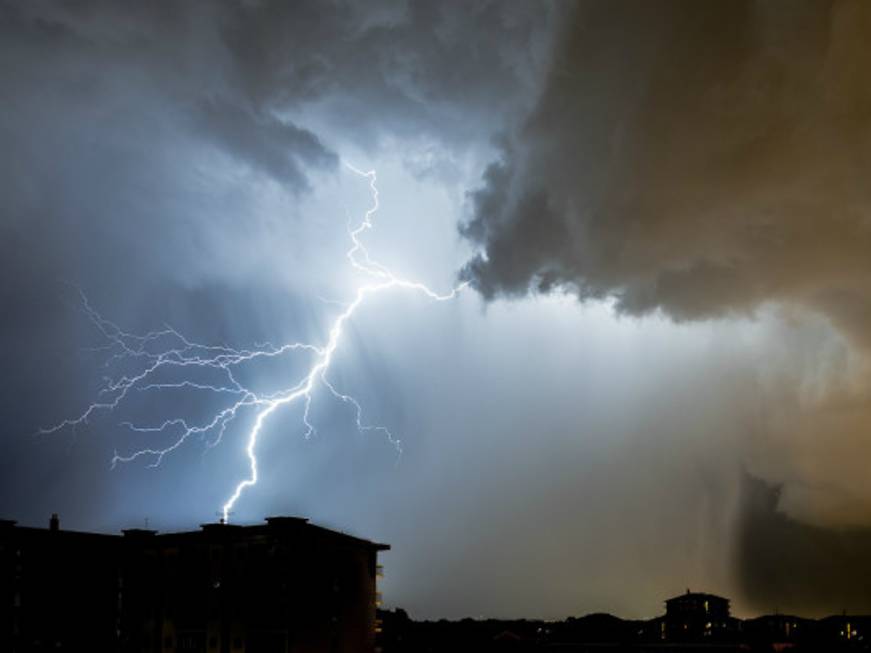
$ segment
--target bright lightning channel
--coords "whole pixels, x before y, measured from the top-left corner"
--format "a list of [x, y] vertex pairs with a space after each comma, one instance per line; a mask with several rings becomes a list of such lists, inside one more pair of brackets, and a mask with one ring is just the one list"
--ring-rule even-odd
[[[467, 284], [461, 284], [444, 294], [437, 293], [422, 283], [398, 277], [384, 265], [372, 259], [361, 238], [373, 225], [373, 219], [380, 207], [376, 171], [365, 172], [345, 162], [350, 171], [368, 180], [372, 204], [356, 227], [347, 227], [351, 245], [345, 256], [353, 268], [368, 277], [369, 282], [357, 287], [352, 300], [333, 322], [325, 346], [296, 342], [276, 346], [268, 343], [249, 349], [237, 349], [226, 346], [205, 345], [193, 342], [169, 326], [142, 335], [127, 332], [98, 313], [80, 290], [82, 309], [108, 343], [99, 349], [113, 352], [105, 365], [120, 361], [142, 363], [137, 372], [116, 379], [106, 378], [96, 400], [77, 417], [65, 420], [39, 432], [48, 434], [86, 424], [92, 416], [101, 411], [113, 411], [124, 403], [134, 391], [156, 391], [174, 389], [206, 391], [233, 397], [234, 401], [214, 414], [202, 424], [192, 424], [182, 418], [169, 419], [159, 424], [147, 426], [122, 421], [123, 426], [137, 433], [165, 433], [175, 428], [180, 433], [171, 444], [162, 448], [144, 448], [125, 455], [114, 453], [111, 466], [149, 457], [153, 468], [193, 436], [215, 435], [206, 445], [212, 447], [219, 443], [230, 424], [244, 408], [256, 409], [253, 425], [247, 435], [245, 450], [249, 465], [249, 476], [238, 483], [220, 510], [225, 522], [245, 490], [257, 484], [259, 477], [256, 449], [266, 420], [279, 409], [297, 403], [303, 406], [302, 422], [307, 439], [316, 431], [309, 418], [313, 392], [322, 386], [334, 397], [353, 407], [357, 429], [362, 432], [379, 431], [401, 453], [401, 444], [386, 427], [363, 424], [362, 407], [355, 398], [336, 390], [327, 375], [347, 323], [369, 297], [393, 289], [402, 289], [417, 292], [434, 301], [446, 301], [454, 298]], [[234, 372], [240, 365], [261, 359], [275, 358], [293, 352], [308, 352], [313, 358], [307, 372], [293, 386], [268, 394], [261, 394], [242, 384]], [[199, 382], [192, 378], [174, 382], [160, 382], [158, 374], [169, 370], [205, 370], [219, 374], [223, 380], [220, 384]]]

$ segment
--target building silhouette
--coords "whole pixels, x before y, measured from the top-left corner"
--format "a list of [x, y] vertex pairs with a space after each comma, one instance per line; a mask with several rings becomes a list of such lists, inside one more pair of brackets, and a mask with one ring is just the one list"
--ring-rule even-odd
[[738, 621], [730, 616], [730, 600], [713, 594], [692, 592], [688, 588], [686, 593], [666, 600], [666, 614], [660, 621], [660, 639], [674, 642], [687, 641], [702, 641], [706, 640], [717, 641], [732, 639], [739, 629]]
[[145, 653], [288, 653], [292, 652], [359, 653], [373, 650], [376, 628], [378, 553], [390, 547], [320, 527], [296, 517], [271, 517], [261, 525], [206, 524], [196, 531], [162, 534], [152, 530], [131, 529], [117, 535], [64, 531], [54, 515], [48, 529], [22, 527], [11, 521], [0, 521], [0, 651], [15, 653], [46, 651], [109, 651]]

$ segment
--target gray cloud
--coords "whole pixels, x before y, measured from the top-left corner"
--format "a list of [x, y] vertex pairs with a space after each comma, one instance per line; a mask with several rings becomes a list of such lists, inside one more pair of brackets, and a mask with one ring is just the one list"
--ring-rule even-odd
[[696, 319], [750, 310], [767, 300], [798, 300], [818, 307], [851, 304], [853, 311], [834, 311], [845, 323], [868, 311], [871, 233], [868, 228], [871, 97], [862, 71], [870, 57], [871, 14], [862, 2], [659, 2], [580, 3], [552, 60], [547, 86], [535, 110], [506, 142], [502, 161], [495, 162], [472, 198], [473, 215], [462, 231], [486, 252], [471, 261], [464, 273], [488, 296], [522, 294], [536, 284], [569, 286], [581, 296], [614, 295], [621, 311], [640, 315], [660, 308], [678, 319]]
[[203, 101], [199, 123], [222, 145], [237, 157], [276, 179], [294, 188], [303, 188], [307, 185], [304, 170], [306, 166], [335, 167], [339, 157], [327, 150], [313, 133], [282, 121], [268, 114], [250, 115], [248, 111], [215, 100]]
[[[538, 8], [513, 7], [491, 2], [438, 5], [396, 3], [357, 5], [342, 3], [121, 4], [96, 0], [82, 3], [2, 2], [0, 25], [4, 103], [0, 131], [5, 156], [0, 157], [0, 192], [3, 196], [0, 253], [18, 292], [26, 295], [36, 278], [21, 274], [20, 252], [29, 252], [29, 270], [41, 279], [68, 279], [92, 290], [105, 285], [106, 270], [133, 295], [153, 284], [247, 283], [263, 256], [281, 261], [275, 222], [258, 203], [271, 182], [286, 196], [277, 208], [293, 217], [297, 195], [310, 188], [312, 175], [337, 171], [336, 143], [361, 143], [376, 154], [384, 138], [421, 138], [430, 152], [447, 143], [459, 149], [476, 147], [535, 91], [535, 63], [546, 55], [549, 13]], [[303, 225], [279, 227], [292, 244], [304, 240]], [[419, 169], [422, 175], [450, 160], [439, 156]], [[492, 97], [503, 97], [501, 111], [493, 111]]]
[[[107, 2], [60, 5], [52, 3], [6, 3], [3, 7], [7, 89], [14, 98], [14, 108], [5, 127], [22, 130], [38, 116], [63, 120], [55, 111], [75, 109], [85, 123], [76, 126], [80, 130], [102, 131], [107, 126], [96, 121], [123, 122], [130, 145], [155, 136], [153, 120], [190, 122], [207, 141], [244, 163], [258, 167], [292, 190], [305, 187], [304, 166], [335, 166], [336, 156], [325, 148], [314, 134], [276, 115], [276, 97], [246, 95], [224, 68], [231, 59], [220, 34], [221, 15], [205, 6], [182, 5], [140, 6], [129, 12], [127, 8]], [[24, 125], [8, 124], [18, 117]]]

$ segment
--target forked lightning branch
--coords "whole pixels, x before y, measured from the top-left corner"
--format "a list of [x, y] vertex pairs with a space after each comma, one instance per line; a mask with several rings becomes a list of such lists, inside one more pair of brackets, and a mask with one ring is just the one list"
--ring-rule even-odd
[[[205, 420], [196, 421], [187, 417], [174, 417], [155, 424], [141, 424], [127, 421], [120, 424], [133, 432], [157, 437], [172, 435], [167, 446], [145, 448], [113, 455], [112, 466], [142, 459], [154, 467], [193, 437], [206, 437], [209, 446], [217, 445], [239, 416], [250, 411], [254, 412], [253, 424], [245, 435], [249, 475], [238, 483], [221, 509], [225, 521], [245, 490], [259, 482], [257, 447], [267, 421], [273, 413], [295, 404], [301, 404], [303, 433], [307, 438], [316, 431], [310, 417], [312, 397], [320, 389], [353, 408], [357, 430], [380, 432], [401, 453], [400, 441], [385, 427], [364, 424], [362, 406], [355, 398], [338, 390], [329, 380], [329, 371], [347, 324], [370, 296], [397, 289], [419, 293], [435, 301], [446, 301], [455, 297], [465, 283], [444, 294], [435, 292], [422, 283], [398, 277], [385, 266], [372, 259], [362, 239], [379, 209], [379, 197], [375, 171], [364, 172], [346, 163], [352, 172], [368, 180], [373, 203], [357, 226], [347, 229], [351, 245], [346, 254], [348, 262], [367, 281], [357, 287], [352, 298], [333, 322], [323, 345], [295, 342], [276, 345], [268, 344], [249, 349], [237, 349], [222, 345], [209, 345], [193, 342], [171, 327], [143, 334], [126, 332], [95, 310], [82, 292], [81, 298], [84, 311], [104, 339], [109, 362], [127, 363], [128, 372], [116, 378], [106, 378], [95, 400], [79, 415], [40, 432], [52, 433], [86, 424], [98, 413], [120, 409], [131, 402], [133, 393], [176, 391], [207, 392], [225, 398], [226, 402]], [[287, 355], [307, 355], [310, 366], [286, 387], [271, 393], [258, 392], [240, 378], [240, 367]], [[198, 374], [204, 371], [220, 381], [202, 381]], [[172, 372], [173, 381], [166, 381], [166, 372]]]

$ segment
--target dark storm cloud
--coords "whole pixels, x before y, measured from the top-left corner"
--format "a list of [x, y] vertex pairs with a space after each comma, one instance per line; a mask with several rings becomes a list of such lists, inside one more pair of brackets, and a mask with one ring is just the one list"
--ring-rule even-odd
[[[28, 134], [30, 148], [39, 149], [39, 134], [32, 131], [40, 117], [64, 121], [55, 111], [74, 102], [86, 121], [106, 120], [106, 110], [123, 111], [130, 143], [142, 143], [153, 137], [151, 119], [186, 120], [208, 141], [247, 165], [255, 166], [292, 190], [305, 187], [305, 166], [335, 166], [336, 158], [314, 134], [274, 115], [274, 97], [254, 97], [235, 86], [232, 79], [221, 73], [220, 64], [229, 60], [220, 40], [218, 17], [204, 6], [182, 5], [143, 5], [128, 8], [114, 3], [52, 4], [5, 3], [2, 9], [6, 83], [13, 105], [10, 117], [21, 122], [3, 126]], [[83, 124], [72, 127], [97, 133], [104, 125]], [[42, 102], [55, 102], [56, 106], [31, 106]]]
[[[871, 6], [862, 2], [693, 2], [671, 0], [654, 3], [629, 1], [580, 3], [564, 30], [539, 102], [528, 118], [504, 140], [502, 158], [491, 165], [471, 199], [472, 215], [461, 231], [482, 250], [462, 272], [487, 298], [524, 295], [531, 289], [567, 288], [581, 297], [614, 297], [619, 312], [638, 315], [660, 310], [678, 321], [751, 314], [764, 303], [796, 304], [821, 313], [860, 350], [871, 345], [871, 222], [871, 90], [866, 79], [871, 60]], [[766, 423], [763, 429], [808, 434], [815, 430], [837, 449], [852, 441], [856, 452], [864, 450], [871, 415], [867, 372], [808, 367], [785, 374], [772, 413], [789, 404], [794, 412]], [[834, 460], [796, 470], [799, 477], [832, 480], [840, 473]], [[792, 503], [790, 510], [804, 518], [827, 522], [823, 510]], [[824, 360], [822, 340], [795, 344], [816, 349]], [[801, 451], [811, 440], [792, 439], [790, 451]], [[814, 383], [821, 389], [813, 397], [805, 390]]]
[[[475, 134], [482, 138], [524, 104], [535, 87], [535, 65], [546, 56], [548, 12], [539, 7], [514, 7], [492, 2], [454, 4], [404, 3], [292, 3], [270, 2], [131, 4], [96, 1], [70, 4], [3, 2], [4, 89], [14, 108], [25, 108], [29, 101], [76, 102], [91, 106], [95, 120], [103, 108], [124, 109], [125, 94], [145, 105], [136, 108], [140, 115], [126, 116], [133, 140], [148, 138], [147, 128], [139, 119], [152, 113], [187, 121], [184, 129], [198, 132], [234, 157], [261, 169], [293, 189], [305, 184], [305, 166], [335, 166], [337, 156], [323, 145], [322, 139], [289, 118], [290, 113], [314, 105], [350, 137], [374, 146], [380, 134], [428, 134], [432, 138], [458, 142]], [[29, 115], [18, 128], [26, 127], [37, 116]]]
[[[250, 206], [265, 178], [292, 194], [306, 190], [313, 172], [337, 169], [336, 143], [349, 140], [377, 147], [381, 136], [412, 135], [471, 146], [471, 135], [483, 139], [529, 96], [535, 62], [545, 54], [548, 14], [539, 8], [512, 7], [492, 2], [452, 4], [231, 2], [227, 3], [122, 3], [94, 1], [72, 3], [0, 2], [0, 73], [3, 83], [3, 112], [0, 116], [2, 212], [0, 254], [13, 285], [5, 291], [25, 297], [62, 277], [89, 287], [111, 270], [117, 282], [131, 283], [130, 294], [151, 282], [190, 284], [238, 279], [246, 267], [238, 254], [258, 246], [235, 247], [265, 228]], [[323, 130], [319, 133], [299, 122], [306, 112], [317, 115]], [[251, 173], [247, 179], [230, 178], [239, 169]], [[28, 265], [19, 265], [20, 252], [28, 252]], [[504, 100], [494, 109], [492, 97]]]
[[326, 150], [316, 136], [308, 131], [282, 121], [270, 115], [251, 116], [246, 110], [214, 100], [204, 101], [201, 110], [201, 123], [217, 142], [238, 157], [276, 179], [296, 188], [306, 187], [306, 180], [303, 170], [306, 163], [323, 167], [336, 166], [337, 155]]
[[871, 9], [863, 2], [596, 2], [579, 4], [554, 55], [546, 87], [533, 113], [505, 144], [502, 160], [493, 164], [473, 198], [473, 215], [463, 231], [485, 251], [467, 265], [465, 273], [487, 297], [524, 294], [531, 286], [561, 284], [583, 296], [616, 295], [620, 311], [638, 314], [661, 309], [678, 319], [693, 319], [751, 310], [765, 300], [799, 300], [827, 310], [859, 337], [867, 337], [867, 315], [871, 301], [871, 236], [867, 216], [871, 200], [871, 96], [866, 75], [871, 56]]
[[528, 104], [538, 85], [537, 68], [546, 58], [551, 16], [556, 11], [547, 4], [382, 2], [368, 3], [294, 3], [267, 2], [239, 5], [222, 20], [223, 34], [232, 56], [239, 84], [252, 99], [268, 97], [290, 106], [317, 101], [319, 113], [349, 127], [356, 138], [372, 146], [378, 133], [407, 136], [426, 131], [432, 137], [456, 142], [486, 139], [490, 132]]

